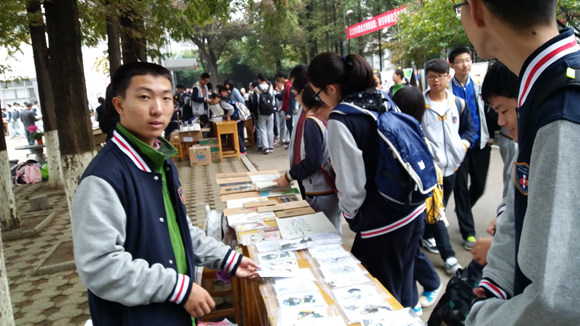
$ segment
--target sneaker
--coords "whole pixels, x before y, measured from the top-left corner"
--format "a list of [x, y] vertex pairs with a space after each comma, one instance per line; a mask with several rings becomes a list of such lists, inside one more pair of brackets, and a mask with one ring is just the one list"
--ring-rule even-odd
[[419, 302], [421, 306], [427, 308], [435, 304], [436, 303], [440, 292], [442, 288], [442, 282], [439, 287], [436, 289], [432, 291], [424, 291], [419, 297]]
[[473, 236], [469, 236], [464, 242], [464, 246], [466, 250], [470, 251], [473, 247], [473, 246], [476, 241], [475, 237]]
[[285, 149], [288, 150], [289, 148], [289, 144], [285, 146]]
[[270, 148], [268, 149], [269, 153], [271, 153], [275, 150], [272, 148]]
[[458, 261], [455, 257], [450, 257], [444, 262], [445, 268], [447, 273], [451, 275], [455, 274], [456, 271], [460, 268], [462, 268]]
[[263, 152], [265, 154], [269, 154], [270, 153], [268, 149], [264, 149]]
[[431, 238], [427, 239], [422, 239], [422, 241], [423, 247], [424, 247], [430, 252], [435, 254], [439, 254], [439, 252], [437, 248], [435, 239], [434, 238]]
[[413, 310], [417, 316], [422, 316], [423, 313], [421, 304], [419, 301], [416, 306], [413, 309]]
[[240, 152], [240, 155], [245, 155], [248, 153], [244, 151], [245, 152]]

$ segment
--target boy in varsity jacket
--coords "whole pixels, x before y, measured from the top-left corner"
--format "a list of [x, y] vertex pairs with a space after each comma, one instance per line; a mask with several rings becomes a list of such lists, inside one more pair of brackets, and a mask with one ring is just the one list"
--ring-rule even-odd
[[82, 177], [75, 197], [72, 220], [75, 261], [79, 276], [88, 289], [91, 317], [95, 325], [195, 325], [194, 317], [200, 317], [210, 312], [215, 303], [205, 289], [195, 283], [195, 266], [203, 266], [224, 271], [239, 277], [255, 278], [257, 265], [249, 259], [233, 251], [224, 244], [206, 236], [201, 230], [193, 226], [186, 212], [185, 198], [176, 168], [171, 159], [177, 151], [160, 135], [170, 121], [173, 112], [171, 75], [165, 68], [151, 63], [138, 62], [121, 66], [114, 75], [112, 85], [115, 96], [112, 101], [121, 118], [112, 138], [92, 161]]
[[[577, 182], [580, 146], [576, 139], [580, 138], [580, 91], [570, 88], [551, 94], [544, 102], [534, 97], [554, 83], [555, 78], [578, 79], [580, 63], [580, 48], [571, 29], [558, 30], [555, 19], [557, 0], [540, 0], [491, 2], [478, 0], [469, 0], [456, 6], [461, 8], [461, 20], [467, 34], [479, 55], [485, 58], [497, 58], [519, 76], [518, 115], [518, 154], [514, 169], [514, 201], [513, 205], [515, 242], [515, 254], [504, 256], [503, 260], [515, 259], [513, 293], [507, 287], [492, 295], [476, 291], [479, 296], [466, 321], [466, 325], [577, 325], [580, 318], [580, 312], [574, 304], [580, 284], [580, 244], [577, 239], [580, 229], [578, 218], [580, 191]], [[529, 113], [535, 103], [541, 104], [533, 120]]]

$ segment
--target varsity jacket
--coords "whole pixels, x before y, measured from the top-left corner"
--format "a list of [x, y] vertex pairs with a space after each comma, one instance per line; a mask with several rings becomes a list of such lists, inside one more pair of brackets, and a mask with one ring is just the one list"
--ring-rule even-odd
[[207, 103], [204, 101], [208, 98], [209, 94], [207, 84], [202, 87], [198, 81], [193, 86], [194, 90], [192, 94], [191, 101], [192, 112], [194, 116], [199, 116], [207, 113], [206, 106], [207, 108]]
[[[359, 233], [362, 238], [370, 238], [384, 235], [403, 227], [414, 221], [425, 209], [425, 204], [413, 206], [406, 210], [397, 211], [390, 207], [379, 191], [375, 181], [375, 176], [377, 172], [380, 149], [380, 141], [375, 120], [370, 115], [346, 115], [334, 109], [329, 116], [328, 125], [328, 133], [330, 157], [336, 176], [335, 184], [338, 191], [339, 207], [353, 231]], [[383, 94], [377, 90], [347, 95], [341, 102], [350, 103], [367, 110], [378, 111], [384, 100]]]
[[427, 138], [431, 143], [433, 156], [436, 163], [439, 167], [444, 177], [452, 175], [462, 163], [467, 151], [473, 142], [473, 137], [475, 131], [471, 115], [465, 104], [463, 99], [460, 100], [461, 108], [458, 108], [456, 104], [455, 95], [446, 89], [447, 99], [447, 104], [444, 111], [438, 112], [431, 106], [432, 102], [429, 95], [429, 89], [424, 94], [426, 106], [426, 110], [421, 122], [421, 126]]
[[[479, 146], [479, 149], [484, 149], [487, 143], [490, 138], [490, 132], [489, 132], [486, 120], [485, 104], [481, 95], [481, 91], [482, 85], [474, 83], [472, 78], [469, 75], [466, 82], [466, 87], [473, 85], [475, 95], [475, 99], [471, 99], [475, 101], [477, 108], [477, 114], [479, 118], [479, 124], [480, 126], [478, 144], [473, 144], [473, 141], [471, 146]], [[464, 89], [463, 85], [454, 77], [449, 80], [448, 87], [453, 93], [453, 85], [460, 88]], [[454, 94], [467, 101], [464, 97], [458, 94]]]
[[[568, 89], [555, 94], [541, 106], [534, 121], [529, 121], [529, 111], [535, 95], [556, 74], [566, 74], [569, 67], [580, 68], [580, 48], [571, 29], [563, 29], [560, 34], [536, 50], [525, 62], [520, 73], [520, 87], [518, 99], [519, 128], [518, 133], [518, 154], [514, 169], [514, 251], [515, 263], [513, 283], [513, 296], [507, 300], [492, 298], [487, 300], [480, 298], [474, 303], [465, 325], [577, 325], [580, 318], [580, 312], [572, 302], [578, 295], [580, 284], [580, 244], [577, 239], [580, 229], [578, 218], [580, 189], [577, 185], [580, 145], [576, 140], [580, 138], [580, 91]], [[534, 141], [524, 132], [527, 125], [538, 131]]]
[[82, 177], [75, 197], [72, 220], [75, 262], [80, 279], [88, 289], [91, 317], [95, 325], [192, 325], [192, 318], [183, 307], [189, 296], [195, 277], [195, 266], [201, 265], [235, 274], [242, 257], [224, 244], [206, 236], [201, 230], [193, 226], [187, 215], [184, 196], [175, 165], [168, 158], [163, 164], [167, 185], [187, 260], [187, 274], [178, 274], [177, 269], [178, 262], [172, 245], [164, 201], [162, 173], [152, 172], [150, 160], [116, 128], [111, 138], [89, 165]]
[[[326, 122], [310, 112], [304, 124], [302, 139], [300, 146], [300, 151], [301, 163], [293, 165], [293, 151], [289, 149], [289, 156], [291, 164], [291, 169], [285, 174], [288, 181], [295, 180], [299, 180], [304, 188], [306, 196], [330, 195], [335, 193], [329, 183], [334, 181], [334, 172], [331, 167], [328, 146], [328, 134]], [[322, 172], [321, 167], [326, 172]]]

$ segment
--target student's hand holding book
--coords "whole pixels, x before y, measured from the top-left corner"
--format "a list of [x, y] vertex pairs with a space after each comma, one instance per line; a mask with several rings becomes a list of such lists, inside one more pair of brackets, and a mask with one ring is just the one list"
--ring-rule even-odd
[[184, 306], [185, 310], [192, 316], [196, 318], [201, 317], [205, 315], [210, 313], [213, 308], [215, 308], [215, 302], [206, 290], [202, 287], [193, 282], [191, 291], [188, 299]]
[[249, 258], [247, 257], [243, 257], [241, 262], [236, 272], [235, 276], [240, 278], [251, 279], [249, 280], [255, 279], [259, 277], [257, 270], [261, 269], [260, 268], [259, 265]]

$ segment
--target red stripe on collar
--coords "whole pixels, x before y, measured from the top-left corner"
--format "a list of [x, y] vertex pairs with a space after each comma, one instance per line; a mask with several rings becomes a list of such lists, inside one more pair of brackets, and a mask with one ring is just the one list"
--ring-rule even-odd
[[151, 170], [144, 160], [141, 157], [132, 147], [127, 140], [125, 140], [115, 129], [112, 140], [121, 150], [124, 153], [134, 162], [137, 167], [143, 171], [151, 172]]
[[526, 100], [535, 82], [545, 69], [563, 57], [573, 52], [580, 51], [580, 47], [576, 41], [575, 36], [571, 35], [547, 48], [538, 55], [530, 64], [525, 71], [520, 87], [520, 93], [518, 99], [518, 106], [521, 107]]

